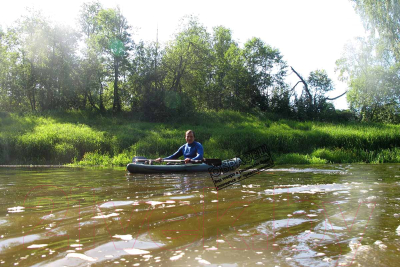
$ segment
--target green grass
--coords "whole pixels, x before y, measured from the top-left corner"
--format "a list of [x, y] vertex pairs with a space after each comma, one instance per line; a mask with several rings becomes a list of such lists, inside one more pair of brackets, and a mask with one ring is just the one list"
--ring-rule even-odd
[[284, 164], [324, 164], [328, 163], [328, 161], [324, 159], [317, 157], [308, 155], [304, 155], [297, 153], [287, 153], [289, 154], [284, 154], [277, 157], [276, 158], [275, 163], [279, 165]]
[[354, 123], [338, 124], [315, 122], [300, 122], [288, 120], [274, 120], [265, 116], [258, 116], [230, 111], [215, 112], [210, 111], [191, 115], [191, 117], [178, 117], [167, 123], [156, 123], [144, 122], [127, 114], [117, 117], [96, 115], [88, 112], [51, 113], [43, 114], [27, 114], [21, 115], [2, 112], [0, 118], [0, 164], [66, 164], [71, 163], [84, 166], [92, 165], [117, 166], [125, 166], [135, 154], [151, 158], [170, 155], [184, 142], [184, 133], [188, 128], [196, 132], [196, 140], [202, 143], [208, 158], [230, 158], [238, 156], [259, 145], [266, 144], [274, 155], [277, 164], [309, 164], [365, 162], [370, 163], [400, 163], [400, 125]]

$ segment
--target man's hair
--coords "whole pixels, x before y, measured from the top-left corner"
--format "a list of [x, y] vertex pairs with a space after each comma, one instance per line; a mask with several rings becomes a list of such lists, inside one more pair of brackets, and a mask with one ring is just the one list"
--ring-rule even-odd
[[195, 135], [194, 131], [190, 130], [187, 130], [185, 134], [185, 137], [188, 133], [192, 132], [194, 137], [195, 137]]

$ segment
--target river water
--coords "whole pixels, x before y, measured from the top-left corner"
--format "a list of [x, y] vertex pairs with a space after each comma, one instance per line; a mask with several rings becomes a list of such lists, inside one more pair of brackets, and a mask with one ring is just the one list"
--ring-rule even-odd
[[124, 169], [56, 168], [0, 168], [0, 266], [241, 266], [398, 266], [400, 259], [400, 165], [323, 165], [319, 166], [278, 166], [260, 173], [225, 189], [216, 191], [208, 173], [185, 174], [135, 175], [127, 174]]

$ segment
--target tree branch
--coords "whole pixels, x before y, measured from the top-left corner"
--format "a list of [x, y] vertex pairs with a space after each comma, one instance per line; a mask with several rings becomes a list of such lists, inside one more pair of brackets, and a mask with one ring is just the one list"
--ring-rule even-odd
[[335, 100], [341, 97], [347, 93], [349, 91], [345, 91], [344, 93], [336, 97], [332, 98], [325, 98], [325, 100]]
[[297, 85], [294, 85], [294, 87], [288, 91], [293, 91], [298, 84], [302, 82], [303, 81], [299, 81], [295, 84]]
[[291, 69], [299, 78], [304, 85], [304, 88], [308, 96], [310, 104], [312, 104], [312, 96], [308, 88], [308, 84], [305, 81], [293, 68], [292, 66]]
[[292, 89], [289, 90], [284, 92], [279, 95], [279, 99], [281, 97], [286, 93], [292, 92], [299, 83], [302, 83], [302, 81], [298, 81], [292, 88]]

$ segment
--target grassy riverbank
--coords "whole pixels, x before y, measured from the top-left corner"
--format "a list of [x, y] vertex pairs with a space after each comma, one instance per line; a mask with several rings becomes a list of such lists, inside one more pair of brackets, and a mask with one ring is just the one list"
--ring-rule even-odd
[[196, 140], [202, 143], [208, 158], [231, 158], [259, 145], [266, 144], [272, 152], [277, 164], [288, 164], [353, 163], [357, 162], [378, 163], [400, 163], [400, 125], [350, 123], [344, 124], [335, 124], [316, 122], [299, 122], [287, 120], [277, 120], [229, 111], [196, 114], [189, 118], [179, 118], [167, 123], [155, 123], [143, 122], [131, 117], [123, 117], [101, 116], [88, 113], [75, 112], [59, 114], [55, 113], [44, 115], [23, 115], [0, 113], [0, 165], [7, 164], [62, 164], [73, 163], [79, 165], [106, 165], [125, 166], [135, 154], [152, 158], [171, 154], [185, 142], [184, 133], [188, 128], [196, 132]]

